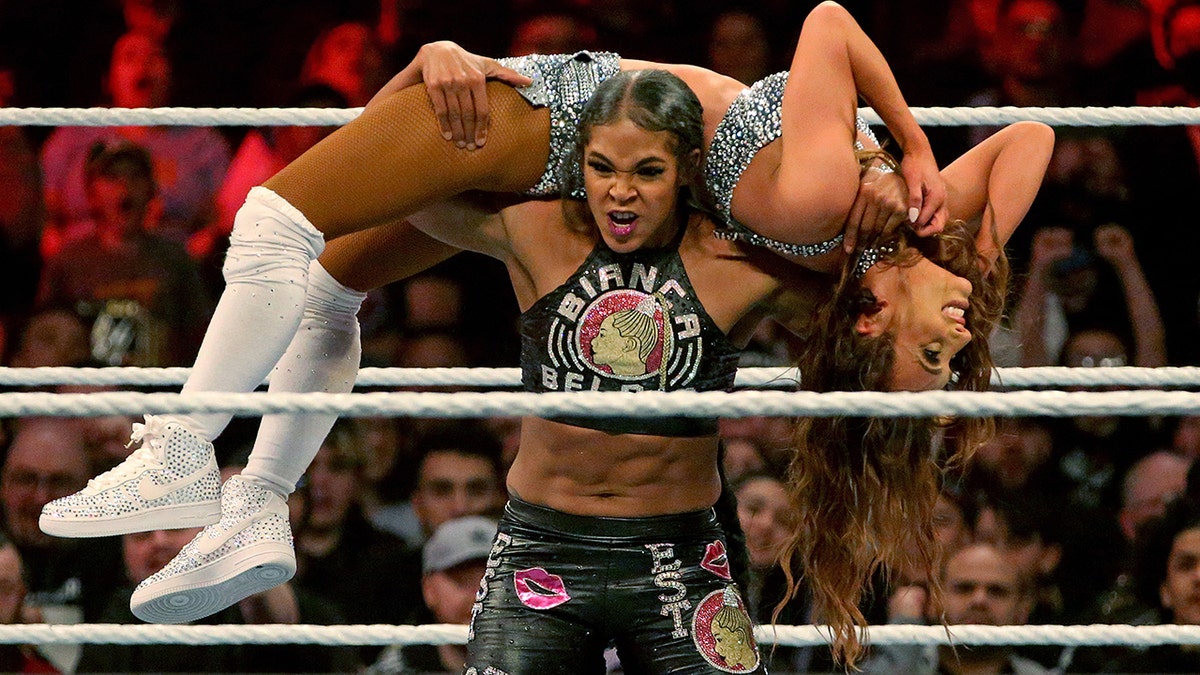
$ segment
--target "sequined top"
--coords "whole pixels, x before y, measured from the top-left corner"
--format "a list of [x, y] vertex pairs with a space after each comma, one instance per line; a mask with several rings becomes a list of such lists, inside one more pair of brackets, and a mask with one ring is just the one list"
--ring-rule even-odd
[[[549, 153], [546, 170], [533, 188], [525, 192], [527, 196], [542, 197], [558, 196], [563, 175], [568, 171], [579, 175], [572, 183], [582, 186], [583, 182], [579, 167], [566, 162], [576, 144], [579, 120], [584, 106], [600, 82], [617, 74], [620, 70], [620, 57], [615, 53], [583, 51], [573, 54], [541, 55], [537, 54], [499, 59], [500, 63], [533, 79], [532, 84], [516, 90], [534, 106], [549, 108], [551, 117]], [[581, 186], [571, 197], [586, 199]]]
[[[731, 209], [732, 194], [742, 174], [760, 149], [780, 136], [783, 93], [788, 77], [787, 71], [769, 75], [738, 95], [718, 125], [706, 158], [705, 172], [707, 185], [717, 204], [723, 227], [717, 230], [718, 237], [746, 242], [796, 256], [809, 257], [825, 254], [841, 244], [842, 234], [819, 244], [800, 245], [778, 241], [755, 233], [734, 218]], [[549, 107], [551, 118], [549, 152], [546, 170], [535, 185], [523, 194], [534, 197], [558, 197], [565, 182], [580, 186], [568, 196], [586, 200], [580, 167], [568, 161], [577, 141], [579, 120], [584, 106], [600, 82], [620, 72], [620, 56], [614, 53], [582, 51], [574, 54], [532, 55], [499, 59], [500, 63], [534, 79], [530, 85], [516, 90], [533, 105]], [[856, 128], [873, 140], [877, 140], [864, 120], [857, 116]], [[863, 149], [856, 140], [856, 149]]]
[[[760, 80], [737, 96], [717, 127], [706, 157], [705, 172], [707, 185], [715, 201], [724, 226], [716, 232], [720, 238], [745, 241], [751, 244], [802, 257], [812, 257], [830, 252], [842, 242], [841, 234], [827, 241], [815, 244], [801, 245], [782, 242], [756, 234], [733, 217], [731, 204], [733, 191], [744, 172], [758, 151], [781, 136], [783, 96], [788, 77], [788, 72], [779, 72]], [[877, 141], [864, 119], [857, 117], [856, 128], [874, 141]], [[862, 149], [862, 144], [856, 141], [856, 149]]]
[[[616, 254], [601, 241], [567, 281], [535, 302], [520, 318], [522, 382], [526, 391], [552, 391], [731, 390], [736, 374], [739, 352], [706, 312], [695, 293], [677, 250], [683, 229], [667, 247]], [[556, 417], [556, 421], [605, 431], [673, 436], [699, 436], [717, 433], [716, 419], [680, 417], [638, 418]]]

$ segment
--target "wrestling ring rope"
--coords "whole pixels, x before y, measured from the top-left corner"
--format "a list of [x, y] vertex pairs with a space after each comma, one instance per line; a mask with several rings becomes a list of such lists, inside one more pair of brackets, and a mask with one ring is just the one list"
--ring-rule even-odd
[[[810, 392], [778, 391], [531, 394], [523, 392], [373, 392], [342, 394], [195, 393], [189, 394], [102, 391], [93, 393], [0, 392], [0, 417], [38, 415], [70, 417], [173, 412], [223, 412], [246, 416], [280, 413], [324, 412], [347, 416], [487, 417], [531, 415], [655, 416], [666, 415], [708, 417], [873, 415], [878, 416], [977, 416], [1163, 415], [1200, 414], [1200, 392], [1151, 390], [1119, 391], [1033, 391], [981, 392]], [[460, 644], [466, 641], [466, 626], [438, 624], [419, 626], [363, 625], [212, 625], [25, 624], [0, 626], [0, 644], [308, 644], [329, 645]], [[1099, 625], [951, 626], [879, 625], [862, 633], [871, 644], [1046, 645], [1073, 646], [1112, 645], [1139, 647], [1168, 644], [1200, 645], [1200, 625]], [[360, 109], [269, 108], [176, 108], [134, 109], [0, 108], [0, 125], [59, 126], [165, 125], [218, 126], [341, 125], [361, 113]], [[1171, 107], [985, 108], [912, 108], [918, 123], [928, 126], [993, 125], [1032, 119], [1056, 126], [1169, 125], [1200, 124], [1200, 108]], [[1001, 368], [993, 374], [993, 385], [1002, 388], [1039, 387], [1143, 387], [1200, 388], [1200, 368]], [[180, 385], [189, 373], [187, 368], [0, 368], [0, 388], [40, 387], [49, 385], [162, 387]], [[518, 387], [519, 368], [366, 369], [355, 382], [358, 387]], [[812, 646], [828, 644], [829, 636], [823, 626], [757, 626], [755, 635], [763, 645]], [[793, 368], [741, 368], [737, 382], [739, 387], [794, 387], [799, 376]], [[871, 124], [881, 123], [875, 112], [866, 107], [859, 112]]]

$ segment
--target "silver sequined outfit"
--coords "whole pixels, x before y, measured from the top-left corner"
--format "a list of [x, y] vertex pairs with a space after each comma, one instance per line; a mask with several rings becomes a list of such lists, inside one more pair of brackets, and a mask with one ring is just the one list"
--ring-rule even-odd
[[158, 623], [184, 623], [202, 618], [230, 606], [244, 598], [287, 581], [295, 572], [294, 542], [288, 519], [288, 508], [284, 499], [256, 483], [235, 475], [224, 484], [221, 495], [221, 516], [218, 522], [208, 526], [190, 542], [161, 570], [138, 585], [131, 598], [131, 610], [142, 620]]
[[[498, 59], [501, 63], [533, 79], [532, 85], [516, 90], [534, 106], [549, 108], [551, 117], [550, 134], [550, 151], [546, 170], [535, 186], [526, 192], [527, 196], [542, 197], [558, 196], [560, 192], [560, 170], [579, 174], [579, 167], [563, 165], [576, 144], [579, 120], [584, 106], [599, 83], [617, 74], [620, 69], [619, 56], [615, 53], [582, 51], [571, 55], [532, 55]], [[581, 187], [572, 197], [586, 199]], [[582, 175], [573, 183], [582, 186]]]
[[74, 494], [51, 501], [43, 507], [39, 525], [48, 534], [67, 537], [97, 537], [152, 530], [199, 526], [215, 522], [219, 516], [220, 476], [212, 444], [175, 423], [166, 423], [154, 416], [146, 416], [146, 424], [134, 424], [133, 441], [143, 444], [117, 467], [91, 480], [84, 489]]
[[[731, 204], [733, 191], [744, 172], [758, 151], [781, 136], [783, 96], [788, 77], [788, 72], [780, 72], [760, 80], [737, 96], [717, 127], [706, 158], [705, 173], [707, 185], [715, 201], [724, 226], [717, 234], [722, 238], [742, 241], [792, 255], [803, 257], [812, 257], [830, 252], [842, 242], [841, 234], [827, 241], [815, 244], [801, 245], [782, 242], [756, 234], [733, 217]], [[876, 140], [865, 120], [858, 116], [855, 127], [874, 141]], [[862, 145], [856, 141], [856, 149], [862, 149]]]

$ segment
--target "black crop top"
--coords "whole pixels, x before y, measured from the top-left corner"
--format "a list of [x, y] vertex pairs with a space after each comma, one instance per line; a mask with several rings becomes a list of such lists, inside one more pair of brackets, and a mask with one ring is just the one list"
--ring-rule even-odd
[[[731, 390], [736, 374], [739, 352], [711, 319], [695, 295], [678, 252], [679, 235], [668, 247], [617, 254], [600, 241], [571, 278], [533, 304], [520, 318], [522, 380], [525, 391], [554, 391]], [[635, 418], [555, 417], [555, 421], [611, 432], [679, 436], [708, 436], [717, 432], [716, 419], [679, 417]]]

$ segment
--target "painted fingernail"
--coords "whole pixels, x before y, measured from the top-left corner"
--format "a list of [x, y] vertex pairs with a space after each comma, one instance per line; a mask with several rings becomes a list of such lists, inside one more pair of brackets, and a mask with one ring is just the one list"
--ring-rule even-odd
[[918, 208], [914, 207], [911, 207], [908, 212], [909, 219], [911, 223], [916, 223], [920, 212]]
[[472, 151], [476, 149], [476, 144], [473, 142], [469, 142], [466, 146], [467, 149]]
[[442, 134], [445, 140], [451, 140], [452, 136], [451, 132], [446, 131], [448, 132], [443, 132]]
[[461, 149], [466, 147], [466, 143], [465, 142], [460, 140], [456, 142], [456, 146]]

